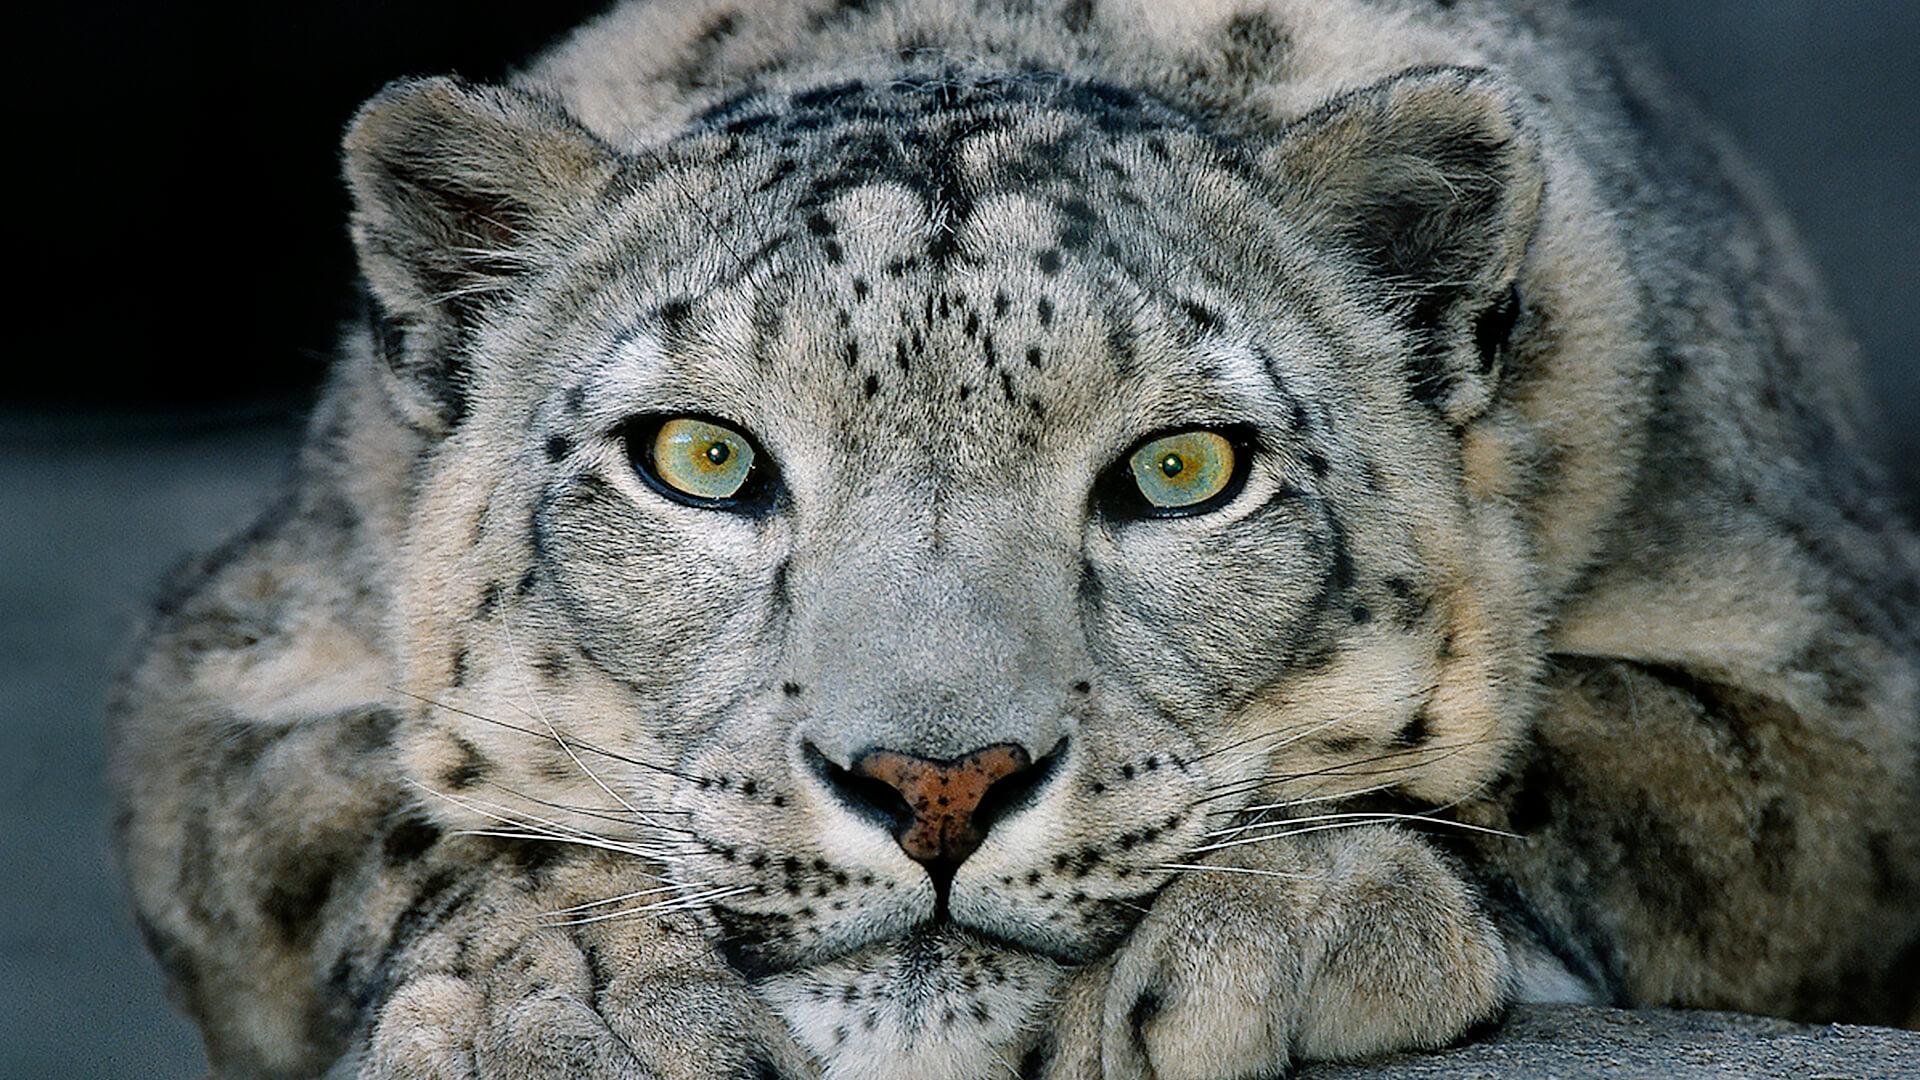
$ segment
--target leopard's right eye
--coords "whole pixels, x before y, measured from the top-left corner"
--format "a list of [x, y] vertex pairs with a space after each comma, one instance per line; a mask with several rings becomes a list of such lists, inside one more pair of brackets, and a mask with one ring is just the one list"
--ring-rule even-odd
[[689, 416], [676, 416], [632, 425], [627, 436], [629, 457], [638, 472], [657, 492], [681, 502], [705, 508], [734, 508], [753, 498], [764, 485], [765, 468], [753, 440], [742, 431], [718, 421]]
[[1193, 429], [1159, 437], [1138, 448], [1128, 457], [1128, 468], [1142, 498], [1160, 513], [1176, 513], [1190, 510], [1220, 495], [1234, 478], [1236, 470], [1236, 455], [1232, 443], [1219, 433], [1203, 429]]
[[1096, 505], [1114, 521], [1180, 518], [1206, 514], [1233, 501], [1245, 484], [1257, 444], [1251, 430], [1237, 425], [1219, 427], [1195, 427], [1167, 430], [1140, 441], [1095, 482]]

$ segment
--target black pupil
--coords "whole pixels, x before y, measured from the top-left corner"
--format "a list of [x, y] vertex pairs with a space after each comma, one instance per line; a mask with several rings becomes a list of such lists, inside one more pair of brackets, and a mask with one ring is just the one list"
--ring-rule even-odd
[[705, 457], [714, 465], [722, 465], [727, 462], [731, 455], [730, 447], [726, 444], [721, 442], [710, 443], [705, 452]]
[[1177, 454], [1169, 453], [1162, 460], [1159, 467], [1163, 474], [1169, 478], [1177, 477], [1184, 469], [1183, 459]]

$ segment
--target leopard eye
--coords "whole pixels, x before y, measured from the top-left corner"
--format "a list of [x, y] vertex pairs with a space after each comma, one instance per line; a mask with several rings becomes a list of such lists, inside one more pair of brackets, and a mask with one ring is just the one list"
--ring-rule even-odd
[[701, 503], [723, 503], [740, 495], [754, 474], [756, 454], [750, 439], [737, 430], [710, 421], [684, 417], [664, 420], [651, 437], [649, 461], [653, 478], [671, 492]]
[[1140, 494], [1155, 511], [1176, 511], [1196, 507], [1220, 495], [1236, 476], [1236, 453], [1233, 443], [1219, 433], [1205, 430], [1188, 430], [1156, 438], [1139, 447], [1128, 459], [1129, 472]]

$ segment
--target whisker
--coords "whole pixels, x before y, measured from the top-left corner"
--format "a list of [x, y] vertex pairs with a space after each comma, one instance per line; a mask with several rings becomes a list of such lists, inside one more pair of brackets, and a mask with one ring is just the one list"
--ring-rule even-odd
[[1203, 864], [1164, 863], [1153, 867], [1157, 870], [1184, 872], [1230, 873], [1298, 880], [1310, 880], [1321, 876], [1313, 874], [1279, 871], [1227, 865], [1221, 866]]
[[1257, 828], [1267, 828], [1273, 830], [1250, 836], [1243, 836], [1193, 848], [1191, 854], [1197, 854], [1334, 828], [1357, 827], [1368, 824], [1405, 822], [1448, 827], [1518, 839], [1520, 834], [1429, 815], [1385, 812], [1355, 812], [1353, 813], [1317, 815], [1245, 827], [1247, 831]]
[[[621, 763], [667, 775], [692, 783], [712, 783], [711, 778], [688, 773], [606, 749], [588, 741], [575, 738], [571, 743], [580, 749]], [[471, 719], [520, 733], [543, 741], [550, 737], [541, 732], [420, 695], [395, 686], [389, 686], [389, 690], [422, 703]]]
[[[540, 841], [569, 844], [622, 854], [653, 861], [669, 861], [657, 854], [604, 838], [587, 835], [560, 835], [525, 829], [467, 829], [456, 831], [453, 835], [528, 841]], [[650, 874], [657, 880], [668, 880]]]
[[597, 847], [642, 858], [652, 857], [642, 845], [586, 832], [564, 824], [493, 803], [438, 791], [416, 781], [408, 781], [414, 786], [438, 798], [522, 832], [536, 835], [514, 837], [546, 839]]
[[539, 701], [526, 680], [526, 667], [518, 660], [509, 618], [503, 613], [501, 620], [501, 630], [509, 658], [513, 659], [515, 672], [521, 684], [521, 688], [539, 721], [572, 762], [607, 795], [637, 817], [643, 815], [601, 779], [595, 771], [585, 765], [540, 708]]
[[714, 889], [700, 894], [608, 912], [581, 916], [575, 918], [550, 920], [549, 925], [560, 926], [577, 926], [629, 917], [666, 914], [681, 910], [697, 908], [719, 900], [754, 891], [752, 886], [736, 886]]
[[670, 883], [654, 888], [629, 892], [599, 900], [591, 901], [547, 913], [551, 915], [565, 915], [579, 913], [614, 904], [622, 903], [666, 892], [674, 892], [707, 886], [685, 883]]

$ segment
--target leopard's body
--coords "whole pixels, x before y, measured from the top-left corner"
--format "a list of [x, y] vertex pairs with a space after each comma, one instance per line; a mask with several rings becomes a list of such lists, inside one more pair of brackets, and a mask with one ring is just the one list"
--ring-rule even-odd
[[361, 110], [345, 146], [370, 317], [347, 338], [288, 496], [249, 533], [182, 573], [116, 703], [121, 843], [144, 927], [222, 1076], [1255, 1077], [1301, 1060], [1445, 1043], [1518, 999], [1690, 1005], [1892, 1023], [1908, 1015], [1920, 928], [1920, 545], [1887, 505], [1861, 424], [1851, 356], [1784, 224], [1736, 160], [1633, 58], [1560, 3], [1389, 0], [692, 2], [621, 5], [497, 89], [442, 79], [396, 83]]

